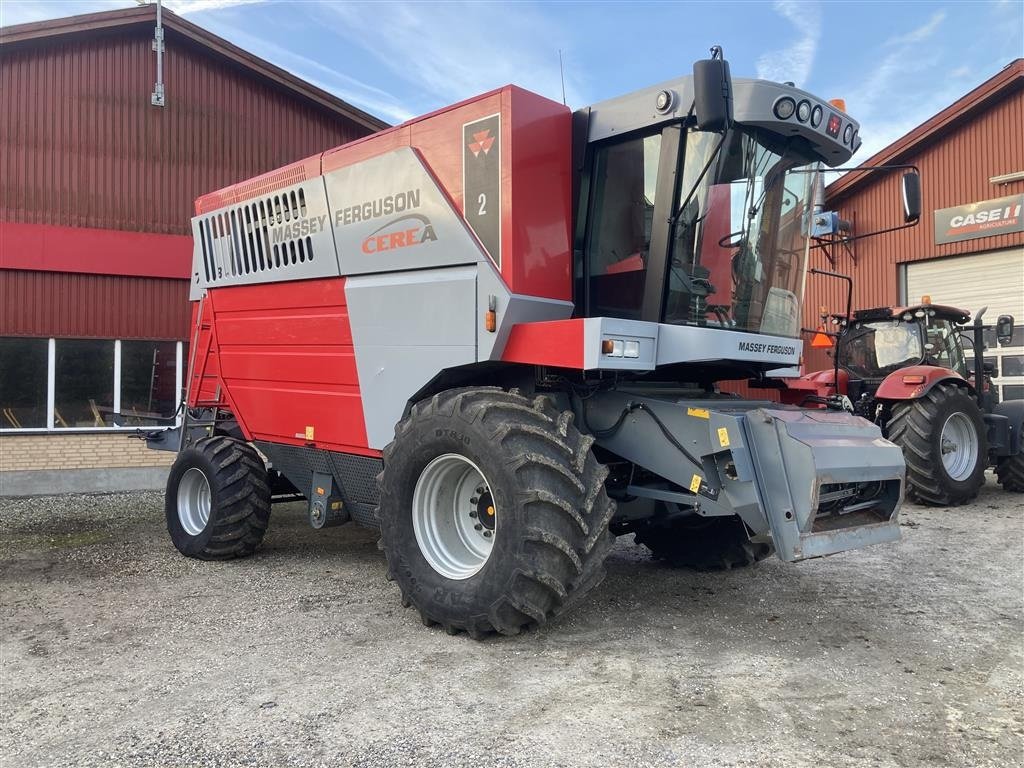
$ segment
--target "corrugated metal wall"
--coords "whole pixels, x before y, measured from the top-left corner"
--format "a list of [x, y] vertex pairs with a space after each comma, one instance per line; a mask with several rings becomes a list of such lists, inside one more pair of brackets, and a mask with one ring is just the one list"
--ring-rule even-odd
[[[138, 24], [4, 44], [0, 58], [0, 221], [184, 235], [188, 235], [196, 197], [365, 135], [369, 129], [289, 91], [166, 27], [165, 81], [168, 105], [162, 109], [149, 104], [155, 75], [152, 19]], [[171, 339], [187, 337], [189, 320], [187, 281], [147, 278], [0, 270], [0, 335]]]
[[[934, 243], [933, 210], [997, 198], [1022, 191], [1024, 182], [996, 186], [988, 180], [993, 176], [1024, 169], [1024, 90], [1019, 87], [997, 103], [991, 104], [901, 161], [919, 166], [922, 179], [922, 219], [916, 227], [852, 243], [857, 262], [841, 249], [836, 249], [836, 262], [833, 268], [821, 250], [812, 251], [811, 266], [845, 273], [854, 278], [853, 309], [897, 304], [899, 297], [898, 264], [909, 262], [1024, 245], [1024, 233], [985, 237], [941, 246]], [[855, 222], [855, 234], [881, 229], [901, 223], [900, 173], [893, 173], [884, 178], [867, 184], [838, 200], [829, 200], [829, 207], [836, 206], [842, 217]], [[845, 310], [845, 283], [809, 274], [804, 314], [804, 327], [816, 327], [821, 305], [836, 313]], [[828, 367], [830, 361], [824, 352], [805, 345], [807, 371]]]
[[0, 270], [0, 335], [89, 338], [105, 338], [170, 340], [187, 338], [190, 320], [189, 283], [181, 280], [14, 270]]
[[197, 196], [367, 134], [367, 130], [241, 70], [168, 28], [165, 60], [166, 108], [150, 105], [155, 70], [151, 24], [120, 28], [115, 32], [69, 35], [4, 46], [0, 60], [0, 220], [188, 235], [194, 200]]

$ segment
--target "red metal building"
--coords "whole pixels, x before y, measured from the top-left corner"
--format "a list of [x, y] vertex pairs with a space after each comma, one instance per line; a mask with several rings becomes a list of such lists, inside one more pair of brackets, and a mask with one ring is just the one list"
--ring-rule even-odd
[[149, 6], [1, 28], [0, 41], [0, 251], [0, 494], [17, 492], [30, 471], [52, 471], [53, 489], [148, 484], [159, 473], [124, 472], [111, 484], [107, 468], [135, 467], [164, 458], [131, 443], [113, 422], [113, 412], [127, 413], [128, 432], [174, 407], [180, 386], [189, 318], [188, 281], [192, 252], [190, 221], [197, 196], [380, 130], [387, 124], [165, 10], [162, 16], [164, 105], [154, 105], [156, 8]]

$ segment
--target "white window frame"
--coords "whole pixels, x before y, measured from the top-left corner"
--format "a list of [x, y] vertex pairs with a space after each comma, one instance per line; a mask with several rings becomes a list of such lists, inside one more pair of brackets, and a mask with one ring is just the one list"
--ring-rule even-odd
[[[140, 431], [156, 431], [166, 428], [162, 426], [147, 426], [61, 427], [55, 424], [56, 345], [58, 339], [54, 337], [47, 338], [46, 427], [11, 428], [0, 425], [0, 434], [32, 434], [103, 433], [134, 433]], [[113, 341], [114, 345], [113, 384], [113, 411], [120, 414], [121, 400], [121, 339], [100, 339], [104, 341]], [[179, 401], [184, 396], [183, 389], [184, 375], [183, 366], [183, 341], [175, 339], [175, 391], [179, 393]], [[182, 416], [179, 410], [175, 417], [174, 426], [182, 426]]]

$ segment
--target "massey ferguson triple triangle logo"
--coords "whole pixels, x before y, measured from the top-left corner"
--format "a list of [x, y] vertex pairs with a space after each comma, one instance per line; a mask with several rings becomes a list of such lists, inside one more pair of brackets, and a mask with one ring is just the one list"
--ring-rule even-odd
[[486, 155], [490, 150], [496, 139], [490, 135], [490, 129], [486, 129], [473, 134], [473, 140], [467, 145], [469, 150], [473, 153], [474, 157], [478, 157], [481, 151]]

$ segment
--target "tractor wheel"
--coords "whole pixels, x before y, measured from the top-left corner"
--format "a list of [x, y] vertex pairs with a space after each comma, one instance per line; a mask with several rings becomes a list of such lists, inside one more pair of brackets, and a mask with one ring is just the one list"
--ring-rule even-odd
[[607, 526], [616, 508], [603, 487], [608, 470], [596, 461], [591, 450], [594, 438], [579, 434], [570, 412], [559, 412], [545, 396], [532, 400], [494, 387], [448, 390], [415, 405], [409, 416], [398, 424], [394, 441], [384, 450], [384, 469], [379, 477], [381, 542], [387, 558], [389, 578], [398, 582], [404, 604], [417, 608], [425, 625], [440, 625], [451, 635], [463, 630], [478, 639], [494, 632], [511, 635], [554, 618], [602, 580], [603, 562], [614, 540]]
[[888, 439], [902, 448], [907, 466], [907, 495], [920, 503], [936, 506], [953, 506], [962, 504], [974, 498], [983, 484], [987, 460], [986, 432], [983, 419], [977, 404], [964, 389], [953, 384], [938, 384], [918, 400], [897, 403], [893, 407], [886, 431]]
[[637, 531], [635, 535], [636, 542], [647, 547], [655, 557], [674, 567], [689, 568], [700, 571], [726, 570], [751, 566], [771, 555], [773, 550], [769, 544], [756, 544], [750, 541], [742, 521], [737, 516], [721, 517], [704, 517], [694, 515], [672, 523], [652, 524]]
[[251, 555], [261, 543], [268, 524], [271, 507], [271, 495], [265, 465], [253, 447], [237, 439], [221, 436], [202, 438], [193, 446], [181, 452], [170, 471], [165, 498], [165, 511], [168, 530], [175, 547], [184, 555], [206, 560], [222, 560]]
[[1024, 452], [1001, 458], [998, 463], [995, 471], [999, 484], [1007, 491], [1022, 493], [1024, 489]]

